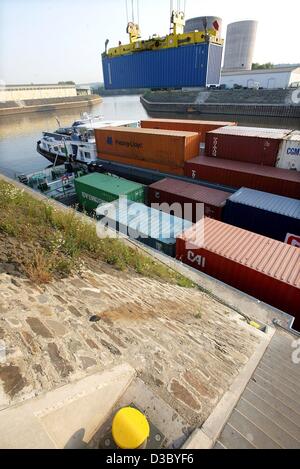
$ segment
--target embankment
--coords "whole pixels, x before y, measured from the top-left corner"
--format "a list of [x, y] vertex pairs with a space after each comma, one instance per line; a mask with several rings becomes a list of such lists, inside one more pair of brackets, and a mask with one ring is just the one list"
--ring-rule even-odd
[[154, 91], [148, 92], [141, 97], [141, 102], [149, 114], [164, 113], [206, 115], [249, 116], [256, 116], [275, 118], [288, 118], [295, 119], [300, 118], [300, 104], [295, 103], [294, 94], [294, 90], [287, 89], [269, 90], [260, 90], [244, 89], [242, 90], [205, 90], [201, 91], [197, 90], [193, 91]]
[[20, 114], [24, 113], [41, 112], [47, 112], [55, 110], [70, 108], [80, 108], [94, 105], [102, 102], [102, 98], [98, 95], [87, 95], [85, 96], [80, 96], [60, 98], [37, 99], [31, 100], [17, 101], [9, 101], [0, 103], [0, 117], [10, 115]]

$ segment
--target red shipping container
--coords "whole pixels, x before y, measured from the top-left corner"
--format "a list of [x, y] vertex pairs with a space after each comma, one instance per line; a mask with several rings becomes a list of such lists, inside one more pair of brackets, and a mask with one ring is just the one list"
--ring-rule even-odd
[[[242, 291], [283, 311], [295, 317], [295, 327], [300, 329], [300, 249], [272, 239], [208, 218], [203, 219], [177, 238], [176, 251], [176, 257], [185, 263]], [[198, 242], [200, 224], [204, 225], [204, 243]]]
[[213, 159], [209, 157], [202, 157], [202, 156], [185, 163], [185, 175], [194, 179], [209, 181], [210, 182], [237, 188], [246, 187], [276, 194], [292, 198], [300, 199], [300, 172], [276, 168], [222, 159]]
[[[230, 193], [186, 182], [180, 180], [176, 180], [169, 178], [167, 178], [152, 184], [148, 188], [148, 201], [149, 205], [156, 204], [168, 204], [169, 207], [175, 203], [180, 205], [180, 213], [175, 213], [175, 215], [189, 220], [195, 222], [202, 217], [201, 210], [198, 211], [199, 204], [204, 204], [204, 215], [219, 220], [221, 219], [222, 210], [225, 205], [227, 199], [231, 194]], [[162, 210], [168, 212], [168, 207], [162, 206]]]
[[205, 152], [206, 156], [231, 160], [240, 161], [269, 166], [276, 166], [276, 162], [280, 144], [283, 138], [291, 132], [291, 130], [271, 129], [244, 127], [222, 127], [222, 128], [206, 133], [206, 139]]
[[199, 135], [199, 143], [205, 142], [205, 137], [207, 132], [217, 129], [221, 127], [230, 126], [237, 126], [236, 122], [210, 121], [201, 120], [181, 119], [149, 119], [141, 121], [141, 128], [163, 129], [168, 130], [176, 130], [193, 132], [197, 132]]

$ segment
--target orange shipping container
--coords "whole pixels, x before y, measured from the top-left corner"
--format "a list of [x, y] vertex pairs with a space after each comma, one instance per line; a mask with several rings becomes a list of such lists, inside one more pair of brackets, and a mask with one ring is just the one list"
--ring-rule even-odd
[[101, 154], [101, 158], [100, 159], [117, 162], [122, 164], [145, 169], [158, 171], [162, 173], [176, 175], [180, 176], [184, 176], [184, 168], [172, 166], [167, 166], [162, 164], [139, 160], [130, 158], [126, 158], [121, 156], [105, 154]]
[[169, 167], [183, 168], [185, 162], [199, 155], [199, 138], [197, 133], [178, 131], [148, 129], [120, 127], [119, 128], [111, 127], [95, 129], [95, 136], [98, 156], [101, 157], [103, 154], [121, 157], [134, 160], [154, 163]]
[[197, 120], [191, 120], [169, 119], [150, 119], [146, 120], [141, 120], [141, 127], [144, 128], [172, 130], [180, 131], [197, 132], [199, 136], [199, 144], [205, 142], [206, 133], [226, 126], [234, 126], [238, 125], [234, 122], [211, 121]]

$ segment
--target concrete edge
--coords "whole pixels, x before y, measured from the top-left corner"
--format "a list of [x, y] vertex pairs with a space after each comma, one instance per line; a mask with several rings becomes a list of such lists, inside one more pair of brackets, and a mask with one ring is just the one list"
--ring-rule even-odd
[[212, 449], [227, 422], [227, 421], [240, 398], [253, 374], [260, 362], [274, 335], [277, 329], [268, 327], [265, 336], [247, 363], [217, 405], [202, 427], [195, 430], [182, 447], [182, 449]]

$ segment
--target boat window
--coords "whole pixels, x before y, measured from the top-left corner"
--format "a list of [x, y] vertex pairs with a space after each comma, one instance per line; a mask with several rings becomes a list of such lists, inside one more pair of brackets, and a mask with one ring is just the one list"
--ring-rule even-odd
[[58, 152], [59, 150], [57, 146], [55, 146], [54, 149], [55, 152]]
[[89, 152], [85, 152], [84, 154], [86, 159], [90, 159], [91, 157], [90, 153]]

